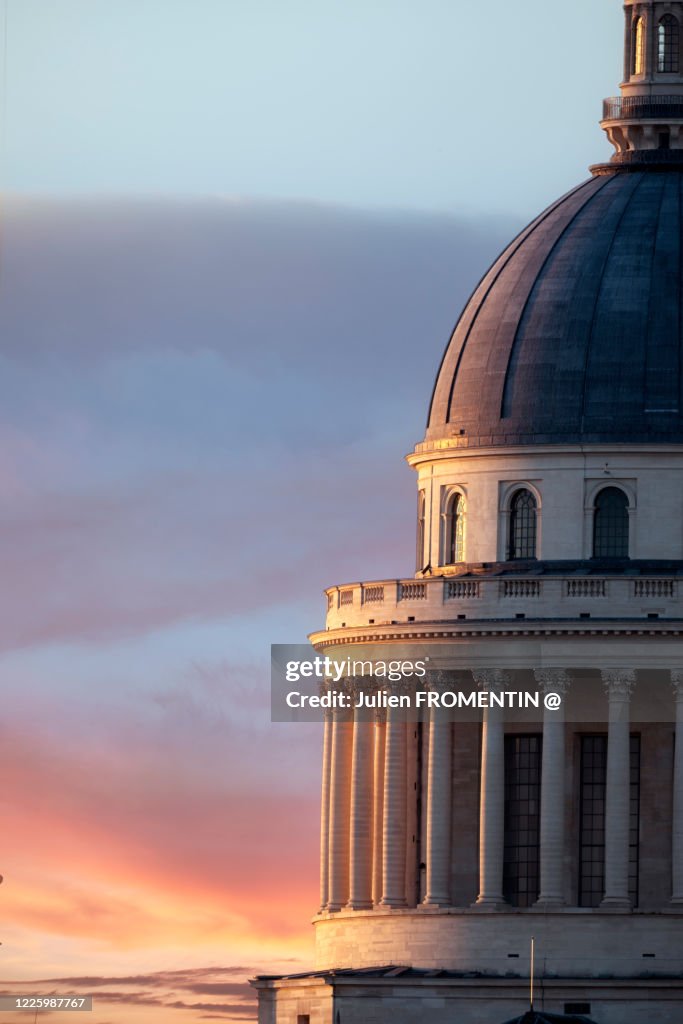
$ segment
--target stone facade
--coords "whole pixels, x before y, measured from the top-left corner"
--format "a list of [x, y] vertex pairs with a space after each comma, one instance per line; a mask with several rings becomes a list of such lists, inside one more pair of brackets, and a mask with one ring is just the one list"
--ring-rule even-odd
[[683, 506], [683, 452], [679, 446], [626, 447], [591, 446], [554, 448], [537, 446], [464, 450], [420, 445], [408, 460], [418, 473], [418, 489], [425, 494], [427, 528], [421, 566], [436, 568], [452, 565], [457, 571], [458, 563], [450, 563], [447, 540], [449, 500], [458, 492], [466, 499], [461, 563], [505, 562], [511, 498], [522, 487], [531, 489], [537, 501], [537, 558], [543, 560], [584, 560], [591, 559], [596, 495], [605, 487], [621, 488], [628, 502], [630, 558], [638, 560], [683, 560], [683, 526], [680, 511]]
[[681, 72], [683, 68], [680, 27], [683, 22], [683, 3], [667, 0], [625, 0], [624, 76], [621, 88], [621, 97], [606, 100], [601, 124], [617, 153], [615, 161], [628, 160], [630, 154], [675, 153], [683, 148], [683, 106], [681, 94]]
[[[346, 972], [258, 983], [262, 1012], [259, 1024], [307, 1024], [314, 1021], [324, 1024], [383, 1024], [396, 1021], [402, 1024], [451, 1024], [455, 1021], [466, 1021], [470, 1024], [486, 1024], [508, 1020], [519, 1015], [520, 1009], [528, 1000], [527, 982], [508, 978], [492, 980], [483, 985], [480, 978], [456, 978], [447, 975], [431, 976], [388, 969], [375, 975]], [[614, 980], [597, 980], [588, 985], [568, 979], [545, 979], [539, 992], [536, 1005], [551, 1012], [581, 1012], [590, 1004], [592, 1018], [605, 1024], [666, 1024], [680, 1020], [680, 1006], [683, 999], [683, 987], [679, 981], [644, 978], [639, 984]]]
[[318, 653], [364, 660], [398, 648], [430, 658], [426, 686], [435, 694], [455, 685], [493, 696], [515, 689], [562, 697], [560, 706], [517, 715], [491, 702], [478, 721], [430, 712], [407, 718], [390, 706], [371, 720], [335, 710], [325, 720], [322, 784], [320, 909], [315, 918], [317, 964], [307, 976], [257, 979], [260, 1024], [480, 1024], [495, 1024], [525, 1011], [530, 976], [529, 945], [535, 937], [537, 1004], [557, 1013], [585, 1014], [599, 1024], [678, 1024], [683, 1018], [683, 405], [679, 312], [683, 297], [683, 2], [626, 0], [623, 96], [606, 102], [603, 126], [617, 151], [614, 162], [539, 216], [509, 247], [482, 280], [456, 326], [437, 377], [425, 439], [407, 459], [418, 475], [417, 574], [409, 579], [357, 581], [328, 588], [326, 627], [310, 636]]

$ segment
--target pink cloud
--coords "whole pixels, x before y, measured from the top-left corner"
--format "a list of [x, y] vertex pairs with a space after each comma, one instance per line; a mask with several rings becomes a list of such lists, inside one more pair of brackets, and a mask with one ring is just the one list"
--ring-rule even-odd
[[[13, 783], [3, 796], [3, 814], [8, 833], [3, 852], [3, 906], [6, 919], [16, 926], [93, 937], [113, 945], [163, 940], [169, 909], [173, 908], [176, 941], [184, 932], [195, 942], [202, 930], [273, 936], [300, 934], [309, 910], [316, 909], [318, 788], [302, 794], [298, 778], [290, 790], [277, 772], [278, 746], [285, 755], [293, 734], [277, 730], [242, 736], [236, 725], [224, 724], [222, 744], [217, 734], [204, 736], [191, 716], [186, 718], [182, 740], [177, 716], [165, 734], [148, 737], [147, 747], [113, 736], [100, 748], [95, 738], [70, 748], [36, 728], [31, 735], [7, 733], [0, 749], [0, 772]], [[271, 782], [252, 767], [265, 761], [270, 766]], [[196, 744], [199, 761], [185, 768]]]

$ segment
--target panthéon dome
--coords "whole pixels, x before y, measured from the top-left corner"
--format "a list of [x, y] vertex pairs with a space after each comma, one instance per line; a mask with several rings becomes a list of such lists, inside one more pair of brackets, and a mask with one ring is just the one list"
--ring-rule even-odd
[[590, 442], [683, 442], [682, 375], [681, 371], [683, 256], [682, 248], [683, 168], [669, 165], [666, 170], [647, 169], [596, 175], [548, 208], [511, 243], [479, 284], [457, 324], [438, 374], [429, 416], [427, 440], [460, 436], [464, 446], [512, 444]]

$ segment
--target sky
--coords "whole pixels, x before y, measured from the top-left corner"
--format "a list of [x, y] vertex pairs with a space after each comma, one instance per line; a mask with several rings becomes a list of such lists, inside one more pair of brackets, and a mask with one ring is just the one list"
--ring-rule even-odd
[[248, 198], [313, 200], [358, 206], [484, 214], [521, 213], [530, 216], [585, 176], [587, 164], [607, 158], [609, 149], [596, 124], [602, 98], [616, 92], [621, 71], [622, 13], [618, 0], [578, 0], [551, 13], [546, 0], [527, 0], [523, 6], [491, 0], [483, 13], [480, 5], [433, 0], [171, 0], [1, 0], [0, 13], [5, 23], [3, 185], [11, 191], [55, 194], [108, 193], [214, 195]]
[[544, 3], [529, 0], [527, 20], [508, 4], [491, 0], [488, 26], [473, 6], [441, 2], [291, 3], [221, 0], [9, 0], [0, 10], [5, 37], [0, 133], [0, 649], [1, 991], [80, 991], [96, 995], [91, 1024], [254, 1020], [248, 976], [307, 969], [313, 958], [311, 919], [317, 907], [320, 728], [269, 723], [269, 644], [301, 641], [324, 620], [323, 587], [350, 580], [411, 575], [414, 543], [415, 482], [402, 457], [421, 439], [433, 378], [454, 321], [480, 274], [527, 218], [585, 176], [588, 163], [608, 157], [596, 125], [601, 100], [618, 85], [621, 14], [617, 5], [576, 2], [559, 46]]

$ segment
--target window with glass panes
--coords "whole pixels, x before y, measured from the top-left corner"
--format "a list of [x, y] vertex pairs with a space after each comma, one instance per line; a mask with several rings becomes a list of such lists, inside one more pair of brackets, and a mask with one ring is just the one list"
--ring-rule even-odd
[[416, 551], [416, 569], [418, 572], [425, 568], [425, 537], [426, 515], [426, 504], [425, 491], [418, 491], [418, 507], [417, 528]]
[[[604, 897], [605, 815], [607, 752], [608, 739], [606, 735], [586, 735], [581, 738], [579, 904], [583, 907], [598, 907]], [[638, 901], [640, 769], [640, 736], [632, 735], [630, 739], [630, 820], [629, 843], [629, 895], [635, 907]]]
[[595, 499], [594, 514], [594, 530], [593, 557], [610, 558], [629, 558], [629, 523], [628, 498], [623, 491], [615, 487], [608, 487], [599, 491]]
[[634, 24], [633, 33], [632, 73], [636, 74], [640, 74], [644, 73], [645, 67], [645, 25], [643, 17], [638, 17]]
[[512, 560], [523, 559], [532, 559], [536, 557], [537, 514], [537, 506], [535, 496], [528, 489], [520, 489], [514, 494], [510, 503], [508, 558]]
[[450, 502], [448, 521], [448, 558], [450, 565], [464, 560], [464, 522], [465, 502], [463, 496], [458, 493], [453, 496]]
[[658, 27], [658, 72], [663, 73], [677, 73], [679, 69], [680, 37], [679, 24], [676, 18], [670, 14], [666, 14], [660, 21]]
[[539, 845], [541, 766], [542, 738], [540, 734], [527, 735], [509, 735], [505, 737], [505, 810], [504, 871], [503, 890], [505, 899], [513, 906], [529, 908], [539, 897]]

